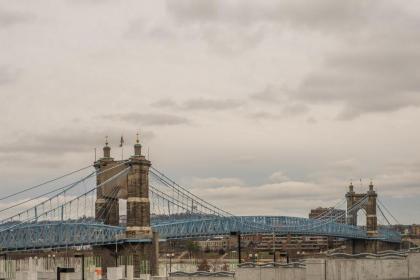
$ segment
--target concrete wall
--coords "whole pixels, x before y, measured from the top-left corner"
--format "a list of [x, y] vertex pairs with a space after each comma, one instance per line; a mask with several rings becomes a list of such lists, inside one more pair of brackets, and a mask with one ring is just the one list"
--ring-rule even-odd
[[420, 253], [411, 253], [413, 254], [409, 254], [408, 261], [408, 263], [409, 279], [420, 279]]
[[[23, 271], [20, 271], [16, 272], [16, 280], [54, 280], [58, 277], [57, 276], [56, 272], [37, 272]], [[61, 275], [61, 279], [64, 280], [81, 280], [81, 274], [80, 272], [78, 273], [62, 273]]]
[[326, 280], [342, 280], [359, 279], [372, 280], [376, 279], [380, 280], [395, 279], [408, 279], [407, 260], [403, 259], [388, 259], [390, 260], [382, 259], [331, 259], [327, 260], [326, 271]]
[[[235, 273], [235, 277], [211, 277], [207, 276], [199, 277], [153, 277], [142, 275], [141, 279], [162, 280], [268, 280], [360, 280], [397, 280], [408, 279], [412, 280], [416, 279], [420, 280], [420, 253], [410, 253], [407, 258], [387, 259], [306, 259], [306, 268], [286, 268], [282, 267], [274, 268], [238, 268]], [[29, 266], [30, 271], [16, 271], [16, 280], [52, 280], [56, 279], [56, 272], [36, 272], [33, 266]], [[62, 280], [80, 280], [82, 276], [80, 272], [63, 274]], [[112, 280], [118, 280], [122, 275], [122, 268], [112, 268], [109, 274], [114, 276]], [[86, 279], [95, 280], [95, 272], [86, 273]], [[130, 275], [127, 280], [131, 280], [133, 275], [127, 271]]]
[[260, 268], [238, 268], [235, 273], [235, 279], [238, 280], [286, 280], [290, 279], [297, 280], [305, 280], [305, 268], [286, 268], [282, 267], [274, 268], [266, 268], [262, 267]]
[[395, 259], [310, 259], [306, 260], [306, 274], [304, 279], [309, 280], [351, 280], [355, 279], [372, 280], [389, 280], [412, 279], [420, 279], [420, 253], [411, 253], [407, 258]]
[[[37, 272], [37, 280], [53, 280], [57, 278], [57, 276], [56, 272]], [[62, 280], [81, 280], [81, 272], [76, 272], [74, 273], [61, 273], [61, 275], [60, 276]]]
[[189, 277], [172, 277], [158, 276], [155, 276], [151, 277], [151, 280], [234, 280], [234, 278], [232, 277], [208, 277], [210, 276], [204, 277], [206, 276], [200, 277], [193, 277], [195, 276]]
[[316, 280], [325, 280], [326, 266], [326, 260], [324, 259], [307, 259], [305, 262], [306, 266], [305, 273], [305, 279]]
[[215, 280], [213, 279], [222, 280], [305, 280], [305, 268], [289, 268], [279, 267], [277, 268], [238, 268], [235, 272], [235, 277], [211, 277], [207, 276], [193, 277], [195, 276], [189, 277], [152, 277], [153, 280]]

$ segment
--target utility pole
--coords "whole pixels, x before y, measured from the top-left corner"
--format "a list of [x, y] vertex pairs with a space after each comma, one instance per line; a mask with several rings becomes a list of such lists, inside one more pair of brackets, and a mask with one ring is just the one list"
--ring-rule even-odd
[[82, 273], [81, 278], [82, 276], [81, 280], [85, 280], [85, 258], [84, 254], [80, 254], [82, 255], [75, 255], [76, 258], [81, 258], [81, 269]]
[[118, 267], [118, 243], [117, 236], [115, 236], [115, 267]]
[[241, 235], [239, 231], [237, 236], [238, 240], [238, 263], [241, 264]]
[[276, 257], [275, 244], [275, 234], [273, 230], [273, 263], [277, 262], [276, 261]]
[[230, 232], [231, 236], [237, 236], [238, 253], [238, 264], [241, 264], [241, 235], [240, 231], [236, 231], [238, 232]]
[[169, 273], [166, 274], [169, 276], [171, 276], [172, 270], [172, 258], [176, 255], [173, 253], [167, 253], [166, 255], [168, 259], [169, 257]]

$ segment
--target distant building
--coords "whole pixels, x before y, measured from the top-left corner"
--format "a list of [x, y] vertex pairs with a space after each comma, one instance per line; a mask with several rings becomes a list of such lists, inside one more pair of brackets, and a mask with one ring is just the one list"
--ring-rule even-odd
[[228, 237], [223, 237], [219, 238], [215, 238], [204, 240], [194, 241], [194, 243], [198, 245], [198, 247], [202, 250], [217, 251], [221, 249], [226, 250], [230, 249], [233, 245], [233, 243], [234, 243], [232, 239]]
[[420, 225], [416, 224], [412, 224], [414, 225], [395, 225], [391, 227], [395, 230], [406, 236], [408, 236], [416, 238], [420, 238]]
[[[279, 253], [283, 253], [286, 252], [292, 256], [298, 254], [314, 255], [330, 249], [337, 248], [344, 245], [344, 239], [324, 236], [302, 236], [298, 235], [274, 236], [271, 234], [253, 234], [249, 235], [241, 235], [242, 247], [244, 251], [248, 250], [255, 251], [266, 251], [271, 252], [274, 250]], [[202, 251], [207, 251], [216, 252], [222, 249], [226, 252], [232, 250], [237, 250], [237, 237], [235, 236], [224, 237], [220, 236], [207, 239], [193, 241], [200, 249]]]
[[[203, 240], [198, 240], [193, 242], [198, 245], [198, 247], [202, 250], [217, 251], [221, 249], [226, 250], [237, 250], [237, 236], [232, 236], [224, 237], [214, 237], [209, 239]], [[241, 246], [245, 248], [255, 246], [263, 241], [263, 235], [259, 234], [252, 235], [241, 235]]]
[[413, 225], [412, 226], [412, 234], [415, 236], [420, 238], [420, 225], [415, 224]]
[[292, 254], [300, 254], [298, 253], [311, 255], [312, 254], [316, 254], [329, 249], [336, 248], [344, 244], [343, 239], [336, 238], [323, 236], [301, 236], [297, 235], [281, 236], [263, 235], [262, 242], [258, 244], [257, 249], [259, 250], [270, 251], [274, 249], [280, 252], [288, 252]]
[[309, 218], [311, 219], [330, 220], [335, 220], [335, 222], [339, 223], [346, 224], [346, 212], [345, 210], [337, 209], [332, 208], [332, 207], [328, 208], [318, 207], [319, 208], [311, 209], [311, 210], [309, 214]]

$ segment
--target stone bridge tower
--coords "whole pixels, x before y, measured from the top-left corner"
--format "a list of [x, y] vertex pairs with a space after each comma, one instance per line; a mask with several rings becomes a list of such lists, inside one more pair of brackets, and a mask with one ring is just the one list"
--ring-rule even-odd
[[[119, 199], [127, 199], [126, 226], [126, 231], [124, 235], [116, 237], [116, 244], [112, 245], [94, 247], [94, 253], [102, 257], [102, 268], [105, 273], [107, 267], [112, 267], [118, 264], [133, 265], [134, 271], [134, 277], [139, 277], [141, 273], [151, 273], [153, 276], [157, 274], [158, 245], [159, 241], [157, 233], [153, 233], [150, 224], [149, 177], [149, 169], [152, 163], [141, 154], [141, 145], [137, 134], [137, 138], [134, 148], [134, 155], [127, 160], [115, 161], [111, 156], [111, 149], [106, 141], [103, 151], [103, 157], [94, 163], [94, 165], [99, 174], [97, 176], [97, 196], [95, 204], [95, 219], [109, 225], [120, 227]], [[120, 177], [105, 184], [102, 184], [108, 179], [124, 170], [129, 167], [127, 174]]]
[[377, 224], [377, 194], [373, 188], [373, 183], [371, 182], [369, 186], [369, 190], [365, 193], [354, 193], [354, 188], [352, 182], [349, 187], [349, 191], [346, 193], [347, 207], [347, 224], [353, 225], [357, 226], [357, 214], [359, 210], [364, 209], [366, 213], [366, 227], [367, 233], [370, 237], [374, 237], [378, 235]]
[[365, 193], [356, 193], [354, 190], [353, 184], [350, 183], [349, 190], [346, 194], [347, 206], [347, 224], [353, 225], [357, 226], [357, 212], [363, 209], [366, 213], [366, 226], [367, 236], [373, 239], [348, 239], [346, 242], [346, 251], [349, 253], [356, 254], [368, 252], [371, 253], [377, 253], [378, 251], [391, 250], [398, 250], [399, 244], [379, 240], [374, 238], [378, 236], [377, 211], [377, 194], [374, 189], [373, 183], [371, 181], [368, 191]]
[[149, 169], [152, 163], [141, 154], [141, 145], [138, 138], [134, 147], [134, 154], [130, 159], [131, 169], [128, 175], [127, 194], [127, 228], [126, 232], [127, 238], [132, 238], [139, 237], [143, 238], [148, 237], [152, 238], [152, 233], [150, 225], [150, 212], [149, 189]]
[[94, 163], [94, 166], [99, 174], [97, 176], [97, 186], [98, 186], [95, 204], [95, 219], [109, 225], [117, 226], [119, 223], [120, 214], [119, 213], [119, 193], [127, 187], [126, 178], [121, 178], [104, 185], [101, 185], [113, 176], [124, 170], [127, 166], [120, 161], [115, 161], [111, 156], [111, 149], [108, 145], [108, 141], [107, 139], [105, 145], [103, 148], [103, 157]]

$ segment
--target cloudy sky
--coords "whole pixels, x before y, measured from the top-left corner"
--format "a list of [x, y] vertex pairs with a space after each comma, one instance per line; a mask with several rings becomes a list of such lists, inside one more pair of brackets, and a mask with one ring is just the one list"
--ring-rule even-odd
[[6, 194], [88, 164], [94, 160], [94, 148], [102, 149], [105, 135], [109, 135], [113, 156], [120, 159], [119, 138], [124, 135], [127, 154], [138, 130], [155, 166], [202, 197], [234, 213], [306, 216], [311, 207], [333, 205], [343, 198], [350, 180], [354, 180], [357, 191], [365, 191], [371, 178], [381, 198], [400, 222], [420, 224], [420, 135], [419, 131], [420, 107], [420, 8], [418, 1], [360, 0], [347, 1], [325, 0], [312, 1], [296, 0], [271, 1], [225, 0], [200, 1], [194, 0], [118, 1], [105, 0], [19, 1], [0, 0], [0, 173], [2, 193]]

